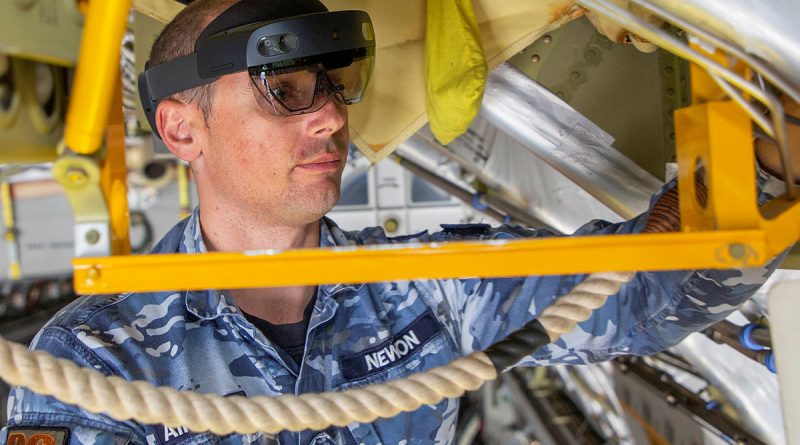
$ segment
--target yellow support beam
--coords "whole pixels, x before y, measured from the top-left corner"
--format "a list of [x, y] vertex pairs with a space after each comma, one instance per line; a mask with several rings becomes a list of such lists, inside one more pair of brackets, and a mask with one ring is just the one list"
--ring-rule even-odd
[[[680, 209], [682, 226], [684, 231], [761, 228], [761, 217], [758, 209], [756, 189], [755, 157], [753, 148], [751, 122], [747, 114], [733, 102], [711, 102], [675, 110], [676, 142], [678, 162]], [[695, 172], [702, 167], [708, 197], [704, 208], [697, 198]]]
[[108, 217], [110, 225], [110, 249], [112, 255], [125, 255], [130, 254], [130, 227], [129, 212], [127, 200], [127, 171], [125, 155], [125, 124], [123, 112], [121, 80], [118, 76], [112, 98], [106, 134], [106, 147], [105, 154], [100, 167], [100, 186], [108, 206]]
[[108, 99], [114, 92], [115, 85], [119, 80], [121, 42], [126, 28], [130, 5], [130, 0], [94, 0], [89, 2], [85, 25], [82, 37], [78, 63], [67, 115], [65, 137], [66, 146], [75, 153], [87, 155], [94, 153], [101, 147], [111, 104]]
[[191, 255], [174, 254], [80, 259], [73, 260], [75, 286], [79, 294], [188, 289], [224, 289], [318, 284], [323, 283], [358, 283], [419, 278], [490, 277], [585, 273], [601, 271], [623, 271], [750, 267], [761, 264], [771, 257], [763, 231], [746, 231], [569, 237], [509, 241], [457, 242], [417, 245], [390, 245], [355, 248], [301, 249], [279, 252], [214, 253]]

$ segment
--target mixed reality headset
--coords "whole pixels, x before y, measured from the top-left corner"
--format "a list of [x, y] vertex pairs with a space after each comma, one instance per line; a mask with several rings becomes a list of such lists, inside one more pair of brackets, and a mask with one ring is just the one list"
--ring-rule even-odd
[[[145, 114], [154, 133], [159, 137], [155, 121], [155, 112], [160, 101], [182, 91], [211, 83], [223, 75], [244, 71], [248, 71], [259, 106], [268, 113], [283, 116], [315, 112], [332, 99], [348, 105], [358, 103], [364, 96], [373, 70], [375, 45], [374, 32], [369, 15], [363, 11], [316, 12], [278, 19], [239, 24], [248, 6], [252, 9], [257, 0], [243, 0], [210, 23], [196, 41], [194, 52], [145, 70], [138, 77], [138, 89]], [[237, 25], [226, 29], [218, 29], [230, 23]]]

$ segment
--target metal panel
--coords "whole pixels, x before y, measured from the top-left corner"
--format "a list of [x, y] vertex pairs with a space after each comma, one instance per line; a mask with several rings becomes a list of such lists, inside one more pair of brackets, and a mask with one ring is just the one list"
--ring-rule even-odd
[[[787, 281], [773, 286], [768, 295], [768, 305], [770, 316], [770, 329], [772, 336], [781, 394], [781, 401], [785, 419], [800, 420], [800, 356], [797, 352], [797, 321], [800, 316], [800, 281]], [[800, 422], [794, 421], [785, 421], [787, 443], [791, 445], [800, 444]]]
[[0, 164], [21, 163], [38, 163], [51, 161], [56, 158], [56, 147], [63, 134], [66, 97], [66, 70], [59, 67], [0, 54]]
[[597, 32], [594, 26], [584, 17], [548, 33], [508, 62], [555, 94], [615, 138], [614, 147], [657, 178], [665, 179], [665, 163], [674, 162], [675, 146], [672, 111], [688, 103], [688, 67], [679, 58], [663, 50], [652, 53], [643, 53], [632, 46], [617, 44]]
[[78, 0], [5, 0], [0, 3], [0, 52], [34, 60], [66, 66], [73, 66], [77, 60], [83, 17], [78, 8]]

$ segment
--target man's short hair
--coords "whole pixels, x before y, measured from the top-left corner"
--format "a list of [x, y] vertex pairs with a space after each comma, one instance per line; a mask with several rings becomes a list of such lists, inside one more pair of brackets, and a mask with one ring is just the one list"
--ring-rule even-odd
[[[152, 46], [148, 67], [150, 68], [192, 53], [197, 39], [205, 27], [215, 18], [226, 9], [240, 0], [197, 0], [191, 3], [175, 16], [173, 20], [167, 24]], [[213, 83], [194, 88], [174, 94], [171, 98], [187, 103], [197, 103], [206, 118], [208, 118], [213, 98]]]

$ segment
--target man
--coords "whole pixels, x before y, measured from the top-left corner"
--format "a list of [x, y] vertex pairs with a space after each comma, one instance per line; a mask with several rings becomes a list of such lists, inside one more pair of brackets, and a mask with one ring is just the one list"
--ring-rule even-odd
[[[297, 58], [283, 57], [304, 45], [325, 45], [296, 31], [257, 36], [264, 25], [289, 17], [295, 27], [328, 17], [317, 0], [199, 0], [189, 5], [164, 31], [152, 49], [149, 70], [139, 83], [146, 109], [161, 139], [178, 158], [192, 164], [201, 204], [192, 216], [176, 225], [153, 250], [157, 253], [286, 249], [418, 241], [544, 237], [552, 234], [518, 227], [449, 226], [442, 232], [398, 239], [387, 238], [380, 228], [345, 233], [323, 215], [335, 205], [348, 146], [347, 103], [359, 100], [369, 76], [370, 46], [327, 50]], [[188, 291], [119, 295], [79, 299], [54, 318], [35, 338], [33, 347], [125, 379], [220, 395], [278, 395], [341, 390], [399, 378], [445, 364], [462, 355], [485, 348], [515, 330], [583, 279], [580, 275], [496, 279], [418, 280], [373, 284], [342, 284], [264, 289]], [[742, 271], [685, 271], [642, 273], [577, 329], [522, 361], [521, 365], [594, 363], [622, 354], [649, 354], [679, 342], [683, 337], [722, 318], [750, 296], [775, 266]], [[223, 443], [346, 444], [451, 443], [459, 402], [451, 400], [369, 424], [294, 433], [217, 436], [160, 426], [117, 421], [17, 388], [11, 395], [10, 430], [60, 431], [62, 443], [177, 444]], [[673, 191], [658, 200], [657, 210], [621, 224], [592, 221], [578, 231], [579, 235], [641, 232], [645, 227], [677, 227]], [[246, 53], [261, 62], [208, 62], [227, 57], [225, 46], [232, 41], [255, 43], [257, 52]], [[774, 188], [776, 180], [761, 171], [759, 180], [762, 190]], [[388, 352], [397, 341], [407, 341], [405, 347]], [[334, 40], [350, 39], [345, 29]], [[310, 34], [325, 26], [305, 26]]]

